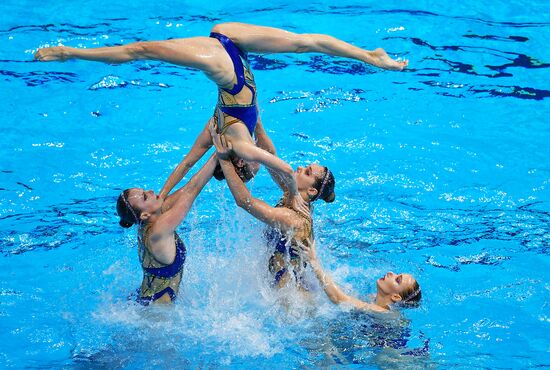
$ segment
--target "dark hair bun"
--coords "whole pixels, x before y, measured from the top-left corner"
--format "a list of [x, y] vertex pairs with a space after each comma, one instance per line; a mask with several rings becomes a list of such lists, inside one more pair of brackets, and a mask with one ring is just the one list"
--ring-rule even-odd
[[213, 176], [214, 176], [216, 180], [221, 181], [225, 179], [225, 176], [222, 169], [220, 164], [218, 162], [214, 170]]
[[334, 190], [333, 192], [324, 198], [323, 199], [326, 203], [330, 203], [334, 202], [336, 196]]
[[119, 222], [119, 225], [124, 228], [129, 228], [133, 226], [133, 223], [121, 219]]
[[[235, 166], [235, 163], [232, 162], [234, 167], [234, 169], [237, 174], [242, 181], [246, 183], [247, 182], [252, 179], [255, 175], [254, 171], [247, 165], [240, 167]], [[214, 178], [219, 181], [225, 180], [225, 175], [220, 164], [218, 163], [215, 168], [213, 174]]]

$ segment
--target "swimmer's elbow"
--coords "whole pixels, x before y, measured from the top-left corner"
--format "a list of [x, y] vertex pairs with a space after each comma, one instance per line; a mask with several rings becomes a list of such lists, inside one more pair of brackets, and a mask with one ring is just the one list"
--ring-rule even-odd
[[289, 164], [286, 163], [282, 166], [281, 171], [285, 176], [289, 177], [289, 178], [294, 176], [294, 172], [292, 168]]
[[236, 198], [236, 202], [238, 206], [239, 207], [247, 211], [249, 211], [252, 205], [252, 198], [249, 196], [244, 196]]

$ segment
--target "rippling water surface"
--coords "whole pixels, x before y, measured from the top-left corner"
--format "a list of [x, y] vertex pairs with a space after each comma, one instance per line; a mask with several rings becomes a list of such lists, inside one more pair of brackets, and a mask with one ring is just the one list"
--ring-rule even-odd
[[[39, 4], [33, 1], [9, 1], [0, 5], [1, 138], [0, 162], [0, 362], [9, 367], [154, 368], [216, 367], [285, 368], [354, 365], [369, 367], [548, 367], [550, 216], [549, 35], [548, 2], [513, 1], [498, 5], [469, 1], [452, 4], [386, 2], [367, 5], [361, 2], [295, 4], [281, 1], [268, 6], [253, 2], [206, 5], [200, 2], [140, 3], [124, 6], [112, 2]], [[206, 35], [213, 23], [233, 20], [280, 27], [297, 32], [328, 33], [365, 48], [383, 47], [394, 57], [410, 59], [410, 68], [401, 73], [383, 71], [352, 61], [320, 55], [252, 55], [264, 125], [284, 159], [295, 166], [315, 161], [330, 166], [337, 178], [337, 202], [317, 205], [314, 216], [320, 256], [325, 267], [347, 291], [366, 300], [374, 290], [374, 279], [389, 270], [412, 272], [423, 287], [423, 305], [383, 320], [334, 307], [320, 292], [315, 296], [316, 310], [291, 291], [273, 292], [269, 286], [261, 225], [236, 207], [224, 183], [210, 182], [180, 229], [189, 251], [181, 295], [175, 307], [142, 309], [125, 300], [140, 282], [135, 232], [119, 229], [114, 207], [119, 190], [136, 185], [157, 190], [188, 149], [213, 110], [217, 91], [211, 82], [194, 70], [148, 61], [113, 66], [89, 62], [33, 63], [32, 54], [39, 47], [60, 44], [81, 47], [95, 47], [144, 40]], [[264, 170], [250, 185], [253, 193], [274, 205], [279, 194]]]

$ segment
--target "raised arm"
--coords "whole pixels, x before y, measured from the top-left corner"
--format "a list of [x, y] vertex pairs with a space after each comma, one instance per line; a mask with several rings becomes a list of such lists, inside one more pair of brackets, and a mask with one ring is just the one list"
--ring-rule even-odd
[[207, 162], [191, 179], [186, 185], [179, 189], [168, 197], [166, 199], [163, 205], [163, 212], [154, 226], [152, 232], [160, 234], [171, 231], [176, 229], [186, 216], [190, 209], [194, 201], [207, 182], [211, 179], [217, 162], [216, 154], [213, 154]]
[[297, 227], [298, 223], [295, 213], [286, 208], [274, 208], [258, 198], [254, 198], [237, 174], [232, 163], [225, 159], [220, 158], [219, 161], [225, 176], [226, 181], [235, 200], [238, 206], [242, 208], [256, 218], [271, 226], [276, 227], [284, 231], [288, 231]]
[[368, 303], [347, 294], [337, 285], [331, 277], [324, 272], [316, 254], [316, 250], [314, 242], [311, 242], [301, 246], [302, 251], [306, 254], [312, 268], [316, 276], [323, 288], [328, 298], [335, 304], [347, 304], [359, 310], [379, 312], [387, 312], [387, 310], [374, 304]]
[[291, 166], [281, 159], [262, 149], [248, 142], [241, 140], [233, 140], [231, 143], [233, 152], [240, 157], [248, 161], [252, 161], [260, 163], [266, 166], [277, 184], [286, 192], [288, 192], [291, 205], [294, 209], [306, 216], [310, 216], [310, 210], [308, 205], [298, 190], [294, 172]]
[[267, 167], [270, 173], [275, 180], [283, 189], [287, 190], [291, 196], [295, 196], [298, 192], [294, 172], [291, 166], [280, 158], [263, 149], [243, 140], [232, 140], [231, 142], [234, 153], [241, 158], [247, 161], [257, 162]]
[[[265, 131], [259, 114], [255, 130], [256, 142], [257, 146], [275, 156], [277, 156], [276, 149], [272, 141]], [[285, 182], [278, 172], [268, 167], [266, 167], [271, 176], [273, 180], [284, 192], [288, 192], [289, 190], [287, 187]]]
[[[281, 187], [288, 190], [289, 197], [292, 207], [299, 212], [307, 216], [310, 216], [310, 210], [308, 205], [298, 191], [294, 172], [288, 164], [279, 158], [265, 150], [260, 148], [248, 141], [236, 139], [228, 140], [225, 135], [218, 134], [213, 123], [210, 127], [210, 132], [217, 151], [233, 151], [234, 154], [245, 160], [263, 164], [276, 174], [273, 176], [280, 176], [280, 180], [276, 181], [278, 183], [282, 182], [284, 184]], [[221, 139], [227, 144], [222, 144]]]
[[172, 172], [161, 189], [159, 196], [163, 198], [166, 198], [170, 192], [183, 178], [195, 164], [208, 150], [212, 145], [212, 139], [209, 130], [210, 121], [209, 121], [194, 143], [190, 150], [178, 165]]
[[276, 227], [284, 231], [287, 231], [299, 226], [299, 221], [294, 213], [286, 208], [274, 208], [261, 200], [252, 196], [250, 192], [237, 174], [232, 163], [227, 159], [228, 153], [232, 150], [226, 141], [225, 137], [218, 135], [214, 135], [213, 141], [216, 148], [220, 164], [223, 171], [227, 183], [238, 206], [242, 208], [258, 219], [271, 226]]

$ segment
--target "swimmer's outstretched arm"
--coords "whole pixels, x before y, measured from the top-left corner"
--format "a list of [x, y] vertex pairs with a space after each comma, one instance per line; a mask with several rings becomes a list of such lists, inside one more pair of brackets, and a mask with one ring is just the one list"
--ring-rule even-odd
[[152, 227], [152, 234], [172, 233], [185, 218], [198, 195], [211, 178], [217, 163], [217, 155], [214, 153], [203, 167], [191, 178], [187, 184], [166, 198], [163, 205], [163, 211], [159, 218]]
[[[258, 119], [255, 130], [256, 142], [257, 146], [275, 156], [277, 156], [276, 149], [272, 141], [267, 134], [264, 129], [261, 119], [258, 114]], [[278, 172], [267, 167], [267, 169], [275, 183], [285, 192], [289, 191], [287, 186], [283, 179]]]
[[160, 197], [165, 198], [170, 192], [183, 178], [196, 163], [212, 146], [212, 138], [209, 131], [209, 126], [212, 119], [205, 125], [203, 130], [199, 135], [190, 150], [170, 175], [163, 186], [160, 192]]
[[300, 226], [300, 220], [297, 218], [296, 213], [287, 208], [283, 207], [275, 208], [261, 200], [252, 196], [250, 192], [237, 174], [232, 163], [226, 159], [219, 158], [219, 162], [224, 173], [226, 181], [235, 200], [238, 206], [246, 211], [259, 220], [273, 227], [280, 228], [284, 233]]
[[273, 227], [278, 228], [285, 232], [296, 228], [300, 226], [301, 220], [294, 212], [287, 208], [283, 207], [274, 208], [258, 198], [254, 198], [243, 182], [237, 174], [233, 165], [227, 158], [231, 150], [229, 145], [226, 144], [224, 136], [218, 135], [213, 138], [214, 144], [216, 148], [219, 162], [230, 190], [238, 206], [242, 208], [256, 218]]
[[293, 208], [306, 216], [310, 216], [310, 209], [298, 191], [297, 185], [294, 172], [290, 165], [278, 157], [256, 146], [244, 141], [235, 140], [230, 143], [233, 145], [233, 151], [240, 157], [246, 160], [260, 163], [267, 167], [269, 172], [276, 182], [283, 190], [288, 192]]
[[243, 140], [231, 139], [232, 150], [237, 156], [247, 161], [251, 161], [261, 163], [270, 169], [279, 173], [283, 178], [288, 187], [295, 193], [297, 193], [296, 183], [294, 177], [294, 172], [291, 166], [280, 158], [257, 146]]
[[223, 33], [241, 48], [249, 52], [260, 53], [321, 53], [334, 56], [338, 56], [358, 60], [387, 70], [402, 70], [408, 65], [408, 61], [397, 61], [389, 57], [383, 49], [367, 50], [360, 48], [328, 35], [320, 34], [298, 34], [275, 28], [239, 23], [225, 23], [214, 26], [213, 32]]
[[354, 297], [350, 296], [343, 292], [341, 288], [335, 283], [331, 277], [324, 272], [318, 259], [316, 254], [316, 250], [314, 242], [309, 243], [309, 245], [301, 245], [301, 249], [304, 254], [306, 254], [306, 259], [309, 260], [311, 267], [329, 299], [336, 304], [346, 304], [350, 305], [356, 309], [367, 311], [382, 312], [387, 312], [387, 310], [377, 305], [365, 302]]
[[[275, 182], [284, 184], [281, 187], [288, 190], [289, 198], [291, 199], [292, 207], [305, 215], [311, 214], [308, 206], [298, 191], [294, 172], [291, 166], [280, 158], [257, 146], [249, 142], [235, 138], [230, 141], [231, 149], [237, 156], [247, 161], [256, 162], [262, 164], [267, 167], [274, 176], [280, 178]], [[216, 132], [214, 125], [210, 126], [211, 136], [220, 137]], [[222, 136], [226, 140], [225, 135]]]

